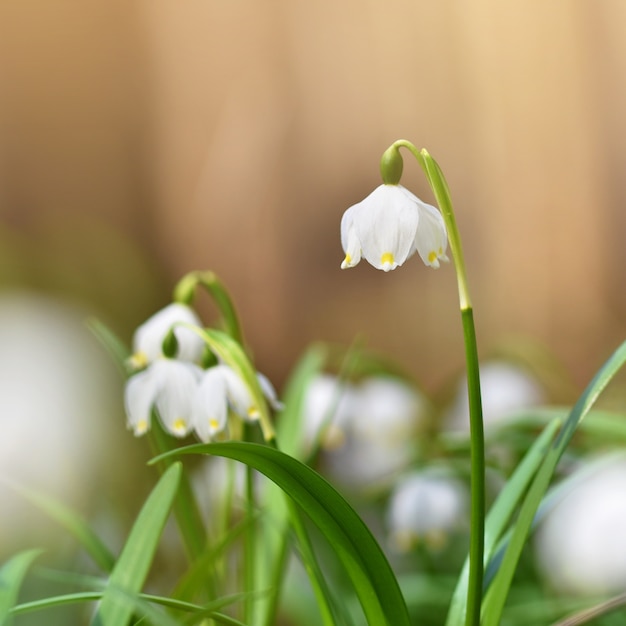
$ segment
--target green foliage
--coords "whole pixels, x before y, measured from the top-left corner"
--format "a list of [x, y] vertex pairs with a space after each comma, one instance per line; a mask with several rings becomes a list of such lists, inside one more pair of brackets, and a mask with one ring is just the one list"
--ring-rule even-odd
[[368, 528], [342, 496], [325, 480], [311, 468], [278, 450], [257, 444], [234, 443], [194, 445], [178, 450], [178, 454], [213, 454], [235, 459], [248, 465], [266, 475], [290, 496], [307, 514], [331, 544], [352, 582], [369, 624], [401, 626], [410, 624], [407, 609], [396, 579], [386, 558]]
[[182, 470], [181, 464], [174, 464], [163, 475], [149, 496], [138, 516], [121, 554], [114, 567], [103, 595], [101, 604], [92, 622], [92, 626], [123, 626], [128, 623], [134, 609], [134, 603], [127, 601], [126, 594], [137, 594], [142, 588], [152, 562], [165, 523], [170, 513], [179, 483]]
[[9, 616], [10, 612], [17, 600], [20, 588], [27, 571], [35, 559], [40, 555], [42, 551], [38, 549], [31, 549], [17, 554], [4, 564], [0, 569], [0, 625], [9, 624]]

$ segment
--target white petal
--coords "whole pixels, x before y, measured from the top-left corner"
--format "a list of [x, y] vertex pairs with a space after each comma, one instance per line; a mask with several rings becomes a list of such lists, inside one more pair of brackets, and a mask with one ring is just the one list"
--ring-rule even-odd
[[227, 395], [229, 403], [233, 410], [243, 419], [254, 421], [260, 417], [259, 408], [255, 405], [251, 394], [247, 386], [237, 373], [233, 369], [226, 365], [220, 365], [219, 367], [223, 368], [223, 374], [226, 385]]
[[193, 427], [198, 437], [204, 442], [208, 442], [225, 429], [227, 424], [228, 408], [225, 379], [219, 365], [205, 371], [194, 396], [192, 405]]
[[158, 388], [156, 402], [156, 406], [163, 425], [167, 432], [178, 437], [184, 437], [193, 429], [192, 416], [192, 402], [195, 395], [202, 370], [193, 364], [171, 359], [163, 359], [154, 363], [151, 367], [158, 377]]
[[357, 418], [353, 420], [353, 432], [360, 441], [368, 441], [385, 448], [393, 454], [393, 450], [413, 440], [418, 428], [425, 418], [426, 406], [425, 399], [412, 387], [400, 380], [389, 377], [378, 376], [369, 378], [362, 382], [357, 389], [358, 408], [355, 412]]
[[[188, 306], [178, 303], [172, 303], [153, 315], [136, 330], [133, 340], [134, 360], [139, 362], [143, 361], [149, 363], [153, 362], [163, 356], [162, 349], [163, 341], [172, 327], [178, 323], [185, 323], [201, 327], [201, 322], [195, 312]], [[173, 330], [178, 341], [178, 352], [177, 357], [181, 360], [195, 362], [200, 360], [204, 347], [204, 343], [200, 337], [188, 328], [179, 327]]]
[[284, 408], [284, 404], [278, 400], [277, 393], [270, 380], [264, 375], [257, 371], [257, 378], [259, 382], [263, 394], [269, 403], [273, 410], [278, 411], [282, 410]]
[[135, 436], [140, 436], [149, 430], [151, 419], [151, 413], [157, 394], [157, 380], [153, 371], [149, 368], [131, 377], [127, 382], [125, 388], [124, 396], [128, 427], [133, 430]]
[[420, 219], [415, 238], [415, 246], [422, 260], [425, 264], [434, 268], [439, 268], [439, 260], [447, 261], [446, 251], [447, 247], [447, 233], [444, 221], [442, 215], [435, 207], [419, 201], [420, 211]]
[[341, 223], [341, 240], [343, 249], [345, 253], [345, 258], [340, 267], [344, 269], [355, 266], [361, 259], [361, 245], [354, 224], [354, 210], [359, 205], [354, 205], [345, 211]]
[[325, 429], [322, 445], [328, 448], [340, 448], [345, 442], [347, 429], [355, 412], [356, 406], [356, 392], [352, 386], [331, 375], [325, 374], [314, 377], [307, 387], [304, 398], [302, 411], [303, 419], [302, 429], [305, 447], [308, 449], [312, 446], [319, 434], [321, 429]]
[[418, 227], [419, 217], [417, 198], [400, 185], [381, 185], [359, 204], [355, 208], [353, 220], [361, 246], [362, 254], [368, 262], [378, 269], [389, 271], [404, 263], [412, 249]]

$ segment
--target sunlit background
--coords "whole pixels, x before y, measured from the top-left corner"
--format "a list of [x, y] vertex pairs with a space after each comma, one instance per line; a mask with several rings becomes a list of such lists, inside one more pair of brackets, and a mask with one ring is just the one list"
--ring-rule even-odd
[[[12, 442], [0, 465], [5, 476], [29, 476], [44, 489], [61, 456], [70, 466], [57, 489], [78, 503], [131, 490], [120, 463], [137, 454], [130, 475], [143, 463], [147, 450], [125, 433], [120, 380], [110, 360], [81, 323], [94, 315], [129, 342], [135, 326], [167, 302], [176, 279], [192, 269], [214, 269], [235, 298], [257, 366], [280, 387], [303, 348], [317, 339], [349, 344], [357, 337], [399, 362], [428, 390], [436, 391], [463, 367], [463, 349], [453, 266], [434, 271], [415, 260], [387, 275], [364, 264], [342, 272], [339, 224], [343, 211], [379, 185], [378, 161], [384, 148], [401, 137], [431, 151], [448, 178], [466, 253], [481, 352], [485, 356], [513, 338], [528, 337], [556, 360], [578, 390], [626, 334], [626, 212], [626, 46], [623, 35], [626, 5], [616, 0], [496, 2], [390, 0], [386, 2], [157, 0], [141, 1], [6, 0], [0, 3], [0, 321], [2, 440]], [[65, 372], [63, 395], [81, 400], [56, 419], [44, 380]], [[406, 153], [403, 183], [427, 201], [434, 201], [418, 166]], [[34, 451], [33, 436], [61, 430], [64, 437], [43, 435], [49, 457]], [[212, 309], [202, 300], [200, 308], [210, 322]], [[27, 382], [16, 394], [16, 377]]]

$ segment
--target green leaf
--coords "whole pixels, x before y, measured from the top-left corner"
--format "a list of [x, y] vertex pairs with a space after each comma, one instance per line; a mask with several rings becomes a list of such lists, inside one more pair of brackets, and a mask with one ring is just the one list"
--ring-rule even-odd
[[73, 535], [100, 568], [105, 572], [110, 572], [115, 562], [114, 556], [81, 516], [61, 503], [45, 495], [29, 489], [23, 486], [11, 483], [6, 483], [23, 497], [31, 502]]
[[[485, 522], [485, 565], [489, 562], [497, 547], [498, 543], [527, 488], [545, 457], [547, 449], [561, 423], [560, 419], [554, 419], [544, 430], [524, 457], [498, 496], [491, 508]], [[450, 606], [446, 622], [446, 626], [454, 626], [465, 622], [469, 565], [466, 561], [455, 590]]]
[[34, 560], [41, 554], [42, 550], [36, 549], [30, 549], [22, 552], [14, 556], [0, 567], [0, 624], [4, 625], [8, 623], [9, 614], [16, 602], [22, 582], [28, 569]]
[[601, 368], [580, 397], [547, 453], [536, 475], [524, 500], [509, 543], [498, 571], [484, 598], [483, 609], [483, 618], [484, 626], [498, 626], [518, 561], [532, 525], [537, 510], [548, 488], [557, 465], [581, 420], [586, 416], [599, 396], [626, 361], [626, 341], [615, 352]]
[[89, 329], [105, 348], [112, 357], [121, 374], [125, 377], [129, 374], [127, 363], [130, 353], [128, 348], [106, 325], [96, 318], [89, 318], [86, 323]]
[[99, 609], [92, 622], [92, 626], [125, 626], [133, 613], [133, 603], [120, 597], [120, 590], [131, 595], [137, 595], [144, 584], [156, 550], [160, 536], [173, 504], [181, 477], [182, 467], [181, 463], [175, 463], [166, 471], [148, 497], [137, 518], [119, 558], [112, 572]]
[[396, 578], [385, 556], [370, 531], [357, 514], [341, 495], [325, 480], [313, 470], [299, 461], [273, 448], [251, 443], [232, 442], [216, 444], [201, 444], [179, 449], [177, 454], [212, 454], [235, 459], [252, 467], [265, 475], [287, 493], [307, 514], [330, 543], [350, 578], [354, 586], [369, 624], [373, 626], [406, 626], [410, 624], [407, 608]]

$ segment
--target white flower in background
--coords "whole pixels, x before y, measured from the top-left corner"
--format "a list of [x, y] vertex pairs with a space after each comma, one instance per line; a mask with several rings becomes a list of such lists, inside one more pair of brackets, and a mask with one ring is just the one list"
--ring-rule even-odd
[[163, 341], [174, 326], [174, 334], [178, 343], [178, 350], [176, 358], [182, 361], [199, 362], [204, 349], [204, 341], [192, 330], [176, 324], [190, 324], [201, 328], [202, 324], [196, 313], [189, 306], [179, 303], [172, 303], [159, 311], [137, 328], [133, 338], [133, 355], [130, 362], [138, 369], [144, 367], [164, 356], [162, 351]]
[[0, 503], [0, 557], [5, 558], [32, 543], [35, 536], [39, 545], [48, 547], [59, 535], [46, 516], [38, 513], [28, 501], [3, 484], [6, 480], [40, 492], [86, 514], [102, 501], [133, 462], [122, 449], [112, 464], [111, 452], [125, 445], [116, 440], [116, 425], [108, 418], [118, 410], [116, 398], [120, 390], [119, 377], [110, 358], [85, 327], [84, 320], [88, 312], [52, 296], [20, 291], [4, 291], [0, 294]]
[[[223, 364], [219, 364], [203, 372], [192, 401], [193, 426], [197, 435], [202, 441], [208, 442], [226, 429], [229, 408], [246, 421], [256, 421], [260, 416], [259, 407], [255, 405], [252, 395], [246, 384], [230, 366]], [[264, 375], [257, 373], [257, 378], [262, 391], [267, 400], [276, 411], [283, 407], [277, 399], [276, 393], [270, 382]]]
[[[486, 428], [505, 422], [509, 418], [523, 410], [541, 405], [546, 401], [545, 393], [540, 383], [523, 368], [504, 361], [493, 361], [480, 365], [481, 392], [484, 424]], [[456, 399], [443, 420], [452, 430], [469, 431], [469, 406], [466, 380], [462, 379], [459, 383]]]
[[356, 392], [353, 386], [340, 380], [336, 377], [326, 374], [320, 374], [311, 380], [306, 390], [303, 405], [303, 418], [302, 429], [305, 452], [309, 454], [317, 439], [321, 434], [321, 447], [328, 449], [340, 448], [345, 442], [346, 434], [345, 430], [356, 401]]
[[192, 401], [197, 389], [202, 370], [194, 364], [178, 360], [162, 358], [150, 364], [148, 368], [134, 375], [127, 381], [125, 389], [125, 404], [129, 428], [138, 436], [144, 434], [150, 427], [152, 409], [156, 408], [164, 428], [169, 433], [177, 437], [185, 437], [192, 429]]
[[395, 378], [381, 376], [366, 379], [358, 386], [358, 406], [352, 424], [352, 429], [358, 439], [372, 441], [381, 440], [391, 446], [412, 440], [417, 430], [421, 417], [426, 409], [424, 398], [411, 386]]
[[600, 467], [577, 485], [555, 507], [538, 526], [535, 539], [535, 551], [539, 568], [551, 586], [563, 593], [595, 595], [604, 595], [622, 593], [626, 587], [626, 461], [623, 457]]
[[458, 480], [449, 476], [425, 470], [407, 476], [398, 482], [391, 495], [387, 512], [387, 523], [392, 547], [399, 552], [406, 552], [422, 542], [428, 547], [434, 550], [443, 548], [451, 534], [467, 526], [468, 514], [468, 495], [466, 487]]
[[314, 399], [317, 404], [318, 429], [325, 414], [332, 410], [332, 402], [338, 403], [334, 419], [336, 430], [329, 429], [332, 445], [327, 445], [328, 435], [324, 440], [323, 469], [336, 481], [352, 488], [369, 487], [387, 480], [408, 466], [414, 458], [416, 450], [415, 437], [423, 423], [427, 408], [424, 398], [411, 386], [397, 379], [382, 376], [368, 378], [355, 385], [342, 384], [344, 390], [338, 396], [339, 382], [333, 377], [321, 377], [314, 382], [316, 388], [307, 392], [305, 407], [305, 423], [314, 412], [308, 413]]
[[447, 232], [443, 218], [436, 208], [423, 202], [403, 186], [384, 184], [378, 187], [362, 201], [346, 210], [341, 220], [341, 240], [345, 258], [341, 266], [343, 269], [355, 266], [364, 257], [371, 265], [386, 272], [392, 270], [401, 265], [416, 251], [426, 265], [437, 269], [442, 261], [447, 261]]

